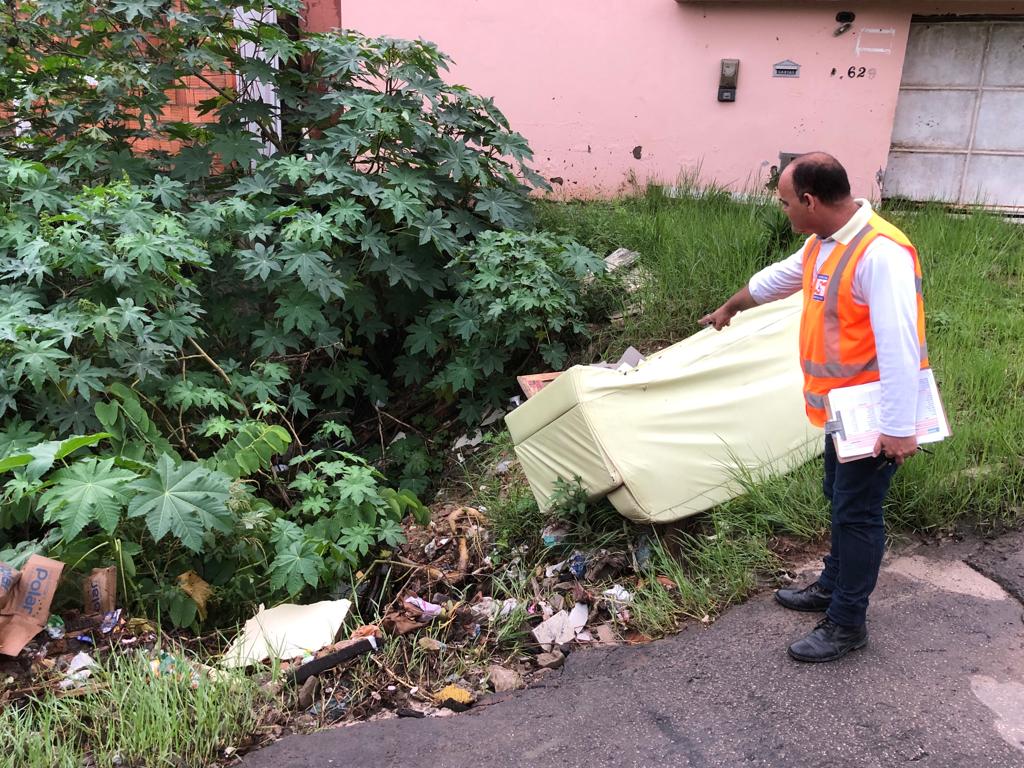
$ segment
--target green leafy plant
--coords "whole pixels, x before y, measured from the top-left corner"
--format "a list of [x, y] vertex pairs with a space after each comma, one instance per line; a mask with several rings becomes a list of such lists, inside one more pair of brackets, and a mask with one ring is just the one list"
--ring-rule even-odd
[[[381, 415], [396, 407], [406, 414], [430, 406], [424, 432], [459, 415], [470, 420], [507, 397], [512, 372], [532, 357], [557, 366], [566, 359], [565, 340], [583, 331], [585, 277], [603, 267], [594, 254], [569, 240], [533, 232], [529, 191], [547, 186], [530, 168], [531, 151], [491, 100], [443, 80], [450, 59], [427, 42], [299, 32], [297, 0], [272, 0], [270, 5], [191, 0], [179, 4], [29, 0], [0, 9], [0, 235], [0, 467], [12, 471], [0, 513], [0, 548], [18, 557], [36, 546], [80, 569], [107, 562], [119, 564], [131, 604], [186, 626], [204, 617], [176, 577], [191, 570], [208, 582], [226, 622], [255, 601], [335, 589], [376, 550], [400, 543], [402, 517], [425, 512], [413, 491], [424, 493], [434, 460], [425, 441], [387, 444]], [[177, 95], [200, 93], [194, 123], [174, 119]], [[274, 10], [276, 18], [236, 24], [236, 10]], [[96, 442], [64, 445], [67, 434], [93, 435]], [[391, 488], [380, 469], [393, 468], [401, 481]], [[382, 447], [371, 465], [366, 437]]]
[[[0, 523], [0, 530], [36, 522], [52, 533], [45, 545], [50, 554], [82, 568], [110, 561], [120, 566], [130, 609], [144, 615], [166, 615], [175, 626], [189, 626], [206, 617], [206, 606], [176, 582], [183, 573], [192, 572], [212, 585], [221, 622], [237, 620], [258, 600], [298, 596], [301, 592], [345, 583], [373, 551], [404, 542], [402, 522], [408, 514], [425, 523], [429, 512], [410, 491], [387, 488], [381, 475], [357, 455], [325, 446], [295, 457], [290, 463], [298, 470], [289, 488], [302, 494], [301, 500], [283, 511], [254, 495], [251, 485], [213, 467], [222, 462], [214, 458], [204, 464], [161, 454], [151, 466], [117, 456], [88, 454], [86, 450], [110, 439], [110, 434], [100, 433], [35, 444], [1, 462], [2, 469], [13, 474], [3, 487], [3, 506], [23, 510]], [[258, 467], [265, 460], [259, 451], [284, 449], [290, 441], [285, 432], [252, 422], [240, 425], [239, 433], [251, 437], [235, 454], [252, 450]], [[316, 436], [319, 441], [349, 439], [347, 428], [329, 421]], [[22, 438], [7, 434], [9, 444]]]
[[[527, 165], [532, 153], [492, 101], [441, 79], [450, 60], [429, 43], [339, 34], [292, 34], [286, 21], [235, 25], [233, 3], [193, 0], [179, 11], [161, 5], [35, 0], [0, 12], [0, 31], [8, 41], [0, 106], [11, 118], [0, 134], [0, 278], [14, 288], [0, 307], [0, 337], [11, 341], [0, 407], [35, 416], [59, 406], [61, 428], [83, 431], [97, 426], [89, 404], [113, 382], [132, 384], [178, 449], [189, 441], [176, 418], [244, 410], [244, 403], [273, 402], [288, 419], [304, 418], [318, 408], [351, 409], [383, 403], [412, 385], [428, 384], [419, 397], [497, 403], [506, 371], [538, 351], [548, 365], [566, 357], [558, 337], [579, 332], [579, 278], [603, 266], [586, 248], [538, 234], [496, 233], [530, 226], [529, 186], [547, 186]], [[174, 95], [198, 82], [211, 96], [198, 106], [204, 122], [189, 125], [167, 119]], [[278, 95], [274, 104], [234, 82], [258, 82]], [[285, 21], [299, 11], [298, 5], [276, 1], [269, 6]]]
[[[422, 525], [429, 521], [429, 511], [409, 490], [397, 490], [380, 485], [383, 477], [361, 457], [343, 450], [318, 449], [292, 458], [291, 464], [300, 468], [289, 488], [302, 494], [302, 501], [291, 508], [288, 519], [279, 519], [275, 525], [276, 556], [271, 566], [271, 586], [284, 589], [293, 596], [306, 586], [315, 587], [328, 578], [336, 582], [346, 580], [367, 555], [378, 546], [393, 547], [405, 541], [401, 521], [409, 513]], [[328, 421], [317, 437], [339, 436], [339, 425]]]

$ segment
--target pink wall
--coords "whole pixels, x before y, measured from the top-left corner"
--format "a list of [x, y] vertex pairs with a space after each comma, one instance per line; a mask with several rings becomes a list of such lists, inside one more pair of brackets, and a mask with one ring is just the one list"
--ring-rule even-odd
[[[833, 3], [678, 3], [667, 0], [527, 0], [505, 3], [487, 0], [340, 0], [342, 24], [367, 34], [431, 39], [457, 61], [450, 78], [494, 99], [533, 147], [536, 168], [548, 178], [561, 177], [558, 195], [614, 195], [633, 173], [638, 180], [672, 183], [683, 173], [699, 171], [701, 179], [740, 189], [762, 184], [781, 151], [803, 152], [819, 148], [834, 153], [849, 169], [855, 194], [877, 197], [876, 174], [885, 166], [911, 14], [971, 8], [981, 3], [864, 6]], [[718, 66], [721, 58], [741, 59], [737, 103], [717, 102]], [[788, 58], [802, 65], [799, 79], [772, 78], [772, 64]], [[835, 12], [846, 9], [857, 13], [852, 29], [836, 38]], [[864, 68], [864, 77], [847, 78], [849, 68]], [[1021, 6], [989, 4], [1012, 12]]]
[[303, 16], [304, 26], [308, 29], [315, 31], [324, 31], [341, 27], [341, 0], [307, 0], [305, 4], [305, 12]]

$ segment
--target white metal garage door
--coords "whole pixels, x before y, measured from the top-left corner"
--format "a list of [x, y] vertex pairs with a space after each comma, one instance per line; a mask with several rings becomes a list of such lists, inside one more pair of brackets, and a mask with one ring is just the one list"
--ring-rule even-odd
[[1024, 21], [912, 23], [894, 124], [890, 154], [884, 178], [884, 196], [967, 204], [979, 203], [1002, 208], [1024, 209]]

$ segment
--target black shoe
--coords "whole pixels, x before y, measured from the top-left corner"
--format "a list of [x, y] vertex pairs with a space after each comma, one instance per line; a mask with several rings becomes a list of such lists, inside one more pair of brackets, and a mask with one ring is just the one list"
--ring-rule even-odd
[[783, 606], [792, 610], [807, 612], [826, 611], [830, 605], [832, 593], [822, 588], [817, 581], [807, 587], [799, 590], [791, 589], [780, 589], [775, 592], [775, 599]]
[[817, 663], [837, 660], [851, 651], [859, 649], [867, 645], [867, 634], [865, 626], [849, 627], [836, 624], [830, 618], [824, 618], [810, 634], [789, 646], [788, 653], [796, 661]]

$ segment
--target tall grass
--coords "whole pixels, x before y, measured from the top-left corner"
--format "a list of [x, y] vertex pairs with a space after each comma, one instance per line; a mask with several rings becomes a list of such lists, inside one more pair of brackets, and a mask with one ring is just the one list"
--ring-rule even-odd
[[623, 246], [641, 253], [641, 265], [647, 279], [633, 297], [621, 291], [608, 297], [625, 315], [623, 321], [609, 326], [598, 334], [613, 352], [629, 344], [657, 347], [685, 337], [697, 330], [694, 320], [724, 301], [749, 275], [773, 261], [798, 243], [779, 207], [766, 196], [752, 196], [747, 203], [736, 199], [728, 192], [714, 187], [701, 188], [684, 179], [671, 197], [659, 187], [650, 186], [644, 192], [616, 200], [541, 204], [537, 210], [541, 226], [571, 234], [600, 254]]
[[8, 705], [0, 710], [0, 728], [4, 748], [0, 752], [0, 768], [78, 768], [82, 766], [154, 768], [210, 765], [222, 757], [226, 747], [238, 747], [256, 728], [265, 709], [266, 695], [251, 681], [239, 674], [221, 673], [202, 677], [194, 684], [185, 658], [175, 659], [175, 666], [185, 674], [154, 675], [142, 654], [111, 655], [106, 668], [96, 672], [88, 682], [87, 693], [74, 692], [62, 698], [50, 692], [21, 706]]

